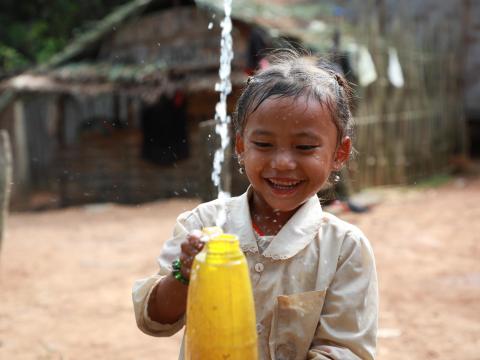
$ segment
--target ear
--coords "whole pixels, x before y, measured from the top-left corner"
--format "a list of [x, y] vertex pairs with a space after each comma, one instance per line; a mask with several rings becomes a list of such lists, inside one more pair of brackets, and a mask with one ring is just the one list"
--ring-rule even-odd
[[342, 140], [336, 151], [332, 168], [333, 168], [334, 171], [340, 171], [342, 167], [349, 158], [352, 147], [352, 143], [350, 138], [346, 135]]
[[237, 132], [236, 134], [235, 143], [235, 150], [237, 155], [239, 159], [240, 162], [243, 155], [245, 149], [244, 148], [244, 142], [243, 138], [240, 133]]

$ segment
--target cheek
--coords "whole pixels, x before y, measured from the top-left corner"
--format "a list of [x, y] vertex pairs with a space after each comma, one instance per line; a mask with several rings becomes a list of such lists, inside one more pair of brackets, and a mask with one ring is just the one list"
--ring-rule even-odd
[[311, 158], [310, 160], [315, 163], [324, 163], [328, 161], [328, 157], [323, 154], [314, 154]]
[[267, 160], [262, 155], [257, 153], [258, 152], [250, 151], [252, 152], [245, 151], [244, 156], [244, 160], [245, 168], [252, 173], [255, 172], [260, 172], [265, 166], [265, 164]]
[[330, 156], [326, 154], [317, 154], [312, 157], [308, 162], [308, 166], [315, 168], [318, 170], [326, 171], [330, 171], [333, 164], [333, 156]]
[[262, 156], [259, 152], [254, 149], [247, 147], [244, 152], [243, 155], [246, 162], [252, 163], [256, 162], [261, 161]]

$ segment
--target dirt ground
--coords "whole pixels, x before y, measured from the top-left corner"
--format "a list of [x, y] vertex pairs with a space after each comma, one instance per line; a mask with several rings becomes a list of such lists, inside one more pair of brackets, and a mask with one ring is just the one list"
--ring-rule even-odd
[[[136, 327], [131, 306], [131, 286], [133, 281], [157, 271], [155, 260], [164, 239], [168, 238], [177, 213], [195, 206], [197, 200], [173, 200], [133, 207], [97, 205], [48, 212], [10, 214], [8, 227], [1, 251], [0, 274], [0, 359], [176, 359], [182, 334], [169, 338], [154, 338], [143, 334]], [[340, 216], [358, 225], [371, 240], [376, 255], [380, 286], [381, 303], [378, 359], [396, 360], [413, 359], [452, 359], [467, 360], [480, 359], [480, 178], [457, 179], [437, 188], [381, 190], [382, 202], [366, 214], [345, 213]]]

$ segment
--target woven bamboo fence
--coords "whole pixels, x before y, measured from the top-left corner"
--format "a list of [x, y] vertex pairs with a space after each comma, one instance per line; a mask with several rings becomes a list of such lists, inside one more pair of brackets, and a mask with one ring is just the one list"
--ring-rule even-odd
[[[353, 175], [353, 185], [357, 189], [378, 185], [412, 183], [430, 176], [448, 171], [450, 156], [465, 152], [465, 124], [462, 106], [462, 92], [460, 78], [461, 27], [459, 19], [453, 19], [448, 23], [443, 25], [442, 36], [437, 36], [438, 24], [427, 24], [420, 22], [414, 22], [413, 18], [403, 14], [400, 3], [395, 14], [395, 23], [387, 29], [383, 1], [370, 2], [370, 6], [364, 6], [358, 24], [358, 34], [365, 39], [375, 64], [378, 78], [375, 82], [364, 88], [357, 87], [358, 102], [354, 111], [356, 126], [355, 148], [359, 152], [350, 165]], [[397, 88], [390, 84], [387, 75], [389, 47], [397, 50], [405, 82], [403, 87]]]

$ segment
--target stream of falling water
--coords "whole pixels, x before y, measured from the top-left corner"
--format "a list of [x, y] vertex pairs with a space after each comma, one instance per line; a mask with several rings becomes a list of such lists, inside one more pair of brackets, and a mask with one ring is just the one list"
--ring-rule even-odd
[[[220, 94], [220, 98], [215, 108], [215, 120], [216, 124], [215, 129], [216, 133], [220, 136], [221, 142], [220, 146], [215, 153], [213, 163], [212, 180], [218, 191], [218, 198], [222, 201], [230, 197], [230, 191], [225, 191], [222, 187], [222, 168], [225, 158], [225, 153], [230, 144], [229, 127], [231, 119], [227, 112], [227, 97], [230, 93], [232, 89], [230, 78], [231, 70], [231, 62], [233, 58], [233, 43], [231, 33], [232, 28], [231, 11], [232, 0], [224, 0], [224, 8], [225, 16], [220, 25], [222, 29], [221, 35], [220, 58], [220, 66], [219, 70], [220, 82], [216, 83], [215, 88]], [[223, 227], [226, 220], [226, 213], [222, 212], [217, 219], [217, 226]]]

